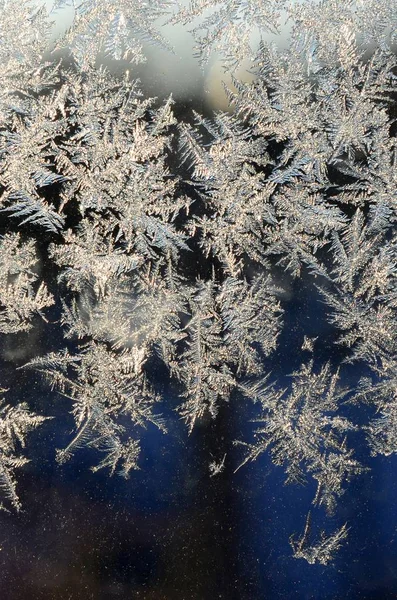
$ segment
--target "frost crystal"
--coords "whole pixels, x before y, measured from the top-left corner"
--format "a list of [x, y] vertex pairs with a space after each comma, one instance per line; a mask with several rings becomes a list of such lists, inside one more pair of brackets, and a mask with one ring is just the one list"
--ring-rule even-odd
[[[144, 427], [167, 428], [160, 414], [163, 390], [156, 388], [156, 368], [161, 369], [174, 398], [173, 408], [191, 432], [251, 398], [261, 409], [254, 442], [238, 441], [247, 450], [243, 465], [267, 451], [293, 484], [315, 481], [314, 506], [334, 515], [349, 480], [366, 469], [355, 458], [350, 434], [359, 428], [345, 412], [346, 402], [373, 404], [378, 414], [364, 426], [373, 455], [397, 452], [396, 148], [394, 108], [395, 104], [397, 0], [245, 1], [193, 0], [183, 7], [170, 0], [86, 0], [73, 3], [73, 23], [50, 50], [51, 17], [29, 0], [0, 0], [0, 208], [2, 231], [0, 242], [0, 332], [3, 337], [34, 331], [40, 316], [52, 328], [63, 328], [64, 348], [33, 357], [26, 366], [43, 373], [53, 389], [70, 402], [75, 428], [68, 445], [56, 453], [61, 464], [87, 446], [101, 457], [96, 467], [127, 477], [139, 465], [140, 437]], [[171, 97], [162, 102], [143, 97], [133, 66], [144, 59], [145, 42], [168, 46], [158, 28], [159, 18], [191, 25], [203, 63], [217, 50], [232, 75], [233, 88], [227, 91], [231, 111], [204, 118], [196, 112], [183, 121]], [[282, 356], [282, 341], [288, 333], [291, 290], [301, 282], [321, 304], [333, 333], [332, 362], [323, 361], [324, 332], [303, 331], [297, 346], [300, 366], [284, 384], [291, 365], [278, 365], [284, 376], [265, 375]], [[15, 454], [18, 445], [25, 445], [25, 434], [46, 418], [30, 412], [27, 401], [15, 406], [2, 403], [0, 418], [0, 483], [6, 500], [19, 509], [13, 471], [26, 461]], [[313, 543], [309, 540], [310, 512], [302, 538], [290, 540], [295, 557], [325, 564], [332, 559], [347, 533], [346, 525]], [[367, 376], [347, 390], [343, 380], [347, 362], [365, 371]], [[250, 58], [253, 83], [241, 82], [233, 75], [243, 59]], [[284, 20], [288, 24], [283, 45], [269, 42], [269, 32], [276, 38]], [[225, 470], [225, 456], [209, 465], [211, 476]], [[102, 64], [104, 56], [121, 66], [121, 77]], [[57, 0], [53, 8], [60, 11], [67, 1]], [[249, 36], [254, 25], [261, 43]], [[48, 319], [52, 305], [57, 318]]]

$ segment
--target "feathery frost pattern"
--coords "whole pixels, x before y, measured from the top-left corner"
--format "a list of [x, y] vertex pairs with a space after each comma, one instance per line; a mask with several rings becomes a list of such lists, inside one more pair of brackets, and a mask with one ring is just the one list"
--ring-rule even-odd
[[332, 374], [328, 363], [317, 373], [313, 373], [313, 360], [292, 374], [291, 390], [281, 390], [264, 382], [249, 389], [245, 389], [244, 393], [261, 403], [263, 414], [260, 421], [264, 425], [254, 433], [257, 440], [253, 445], [248, 445], [248, 455], [244, 462], [255, 459], [269, 448], [274, 464], [284, 466], [287, 474], [287, 483], [302, 483], [308, 473], [317, 481], [317, 490], [313, 503], [324, 506], [328, 513], [334, 513], [337, 497], [343, 493], [343, 484], [356, 474], [362, 472], [362, 467], [352, 456], [352, 451], [346, 447], [346, 433], [354, 427], [346, 418], [338, 415], [338, 406], [344, 395], [337, 391], [338, 373]]
[[[397, 4], [395, 0], [243, 1], [194, 0], [182, 6], [172, 0], [73, 0], [73, 21], [66, 33], [51, 46], [51, 17], [69, 3], [57, 0], [50, 15], [31, 0], [0, 0], [0, 125], [0, 336], [30, 335], [39, 326], [63, 332], [64, 347], [37, 355], [21, 367], [41, 373], [55, 394], [68, 400], [75, 427], [67, 446], [56, 451], [57, 461], [79, 460], [79, 449], [91, 448], [100, 460], [94, 467], [127, 477], [140, 465], [140, 437], [145, 426], [168, 430], [161, 408], [165, 393], [155, 383], [156, 367], [164, 373], [175, 414], [185, 422], [187, 434], [252, 399], [259, 411], [253, 441], [234, 440], [241, 452], [240, 467], [267, 452], [276, 466], [285, 469], [287, 483], [314, 485], [313, 503], [301, 537], [290, 536], [294, 557], [325, 565], [333, 559], [347, 535], [348, 525], [339, 523], [334, 533], [311, 536], [311, 524], [322, 511], [338, 520], [338, 502], [351, 480], [367, 470], [354, 454], [354, 436], [361, 428], [345, 407], [371, 404], [376, 416], [363, 426], [372, 455], [397, 453], [397, 335], [396, 156], [395, 129]], [[193, 111], [190, 119], [180, 119], [172, 97], [160, 102], [143, 96], [133, 66], [145, 59], [145, 44], [154, 43], [171, 52], [158, 23], [190, 25], [203, 66], [216, 49], [232, 77], [233, 89], [226, 90], [231, 110], [204, 117]], [[0, 406], [0, 486], [5, 503], [19, 509], [14, 472], [28, 460], [17, 453], [28, 432], [53, 415], [31, 413], [28, 400]], [[322, 307], [334, 340], [304, 330], [296, 351], [300, 367], [293, 371], [287, 363], [272, 372], [284, 349], [294, 286], [306, 285]], [[230, 468], [229, 452], [208, 465], [211, 477]], [[251, 59], [252, 84], [237, 79], [236, 72], [244, 59]], [[355, 385], [343, 383], [347, 364], [361, 370]], [[104, 57], [124, 66], [119, 77], [103, 65]], [[283, 46], [272, 42], [289, 22]], [[326, 363], [321, 351], [326, 343], [333, 359]], [[258, 45], [251, 35], [254, 26], [261, 40]]]
[[[0, 402], [0, 490], [5, 503], [1, 502], [0, 509], [8, 510], [7, 505], [17, 510], [21, 509], [21, 503], [16, 491], [16, 481], [14, 475], [14, 471], [25, 465], [29, 460], [25, 455], [19, 455], [19, 451], [25, 447], [27, 434], [39, 426], [47, 418], [38, 415], [29, 410], [27, 403], [21, 403], [17, 406], [10, 406], [3, 397]], [[2, 395], [9, 390], [1, 390]]]

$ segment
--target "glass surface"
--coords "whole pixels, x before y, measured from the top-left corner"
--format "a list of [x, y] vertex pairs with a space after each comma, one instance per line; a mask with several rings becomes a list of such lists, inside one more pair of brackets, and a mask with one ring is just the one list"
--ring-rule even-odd
[[[397, 333], [396, 316], [395, 146], [395, 121], [395, 2], [357, 2], [356, 12], [339, 0], [321, 2], [322, 13], [296, 13], [280, 1], [282, 22], [289, 9], [303, 32], [293, 49], [296, 65], [290, 88], [282, 77], [293, 51], [278, 62], [274, 41], [281, 53], [297, 32], [288, 20], [278, 34], [257, 19], [267, 2], [240, 3], [237, 18], [230, 6], [222, 18], [226, 36], [235, 16], [238, 23], [236, 45], [246, 19], [253, 31], [247, 42], [259, 56], [256, 66], [244, 55], [233, 69], [220, 51], [213, 48], [200, 66], [191, 28], [217, 7], [198, 6], [190, 22], [166, 23], [168, 16], [148, 19], [159, 3], [89, 1], [79, 17], [87, 10], [88, 30], [73, 37], [73, 8], [68, 4], [51, 15], [56, 18], [43, 51], [33, 12], [23, 12], [30, 3], [0, 2], [1, 29], [0, 160], [1, 209], [0, 362], [5, 411], [22, 406], [47, 419], [19, 433], [16, 413], [0, 413], [0, 487], [5, 501], [0, 516], [0, 600], [99, 600], [137, 598], [145, 600], [368, 600], [397, 598], [397, 560], [396, 460], [393, 431]], [[88, 55], [102, 34], [117, 36], [148, 59], [131, 65], [107, 42], [114, 55]], [[300, 419], [321, 370], [326, 370], [318, 403], [330, 397], [329, 407], [306, 425]], [[347, 523], [347, 536], [330, 556], [315, 553]], [[307, 389], [293, 397], [293, 388], [313, 358]], [[133, 40], [122, 37], [129, 10], [142, 10], [140, 22], [129, 20]], [[163, 45], [150, 43], [146, 18], [163, 37]], [[328, 484], [336, 507], [327, 512], [321, 495]], [[331, 463], [336, 454], [351, 470], [345, 478]], [[68, 45], [50, 52], [57, 39], [71, 27]], [[344, 271], [334, 266], [342, 255], [354, 256]], [[362, 309], [360, 316], [350, 322], [347, 305]], [[256, 456], [254, 447], [267, 437], [273, 441]], [[388, 388], [373, 398], [377, 383], [391, 380]], [[110, 6], [122, 6], [108, 27]], [[377, 53], [388, 58], [368, 69]], [[285, 437], [277, 436], [284, 410]], [[56, 352], [44, 366], [34, 361]], [[368, 396], [353, 403], [348, 400], [360, 393]], [[99, 21], [88, 11], [99, 6]], [[380, 428], [391, 423], [389, 438]], [[27, 22], [28, 33], [17, 36]]]

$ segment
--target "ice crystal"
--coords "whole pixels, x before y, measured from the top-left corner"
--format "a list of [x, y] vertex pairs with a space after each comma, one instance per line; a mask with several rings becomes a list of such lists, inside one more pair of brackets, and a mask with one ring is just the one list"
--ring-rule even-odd
[[[74, 2], [71, 26], [50, 52], [51, 17], [31, 0], [2, 0], [0, 4], [0, 206], [3, 234], [0, 240], [0, 331], [3, 336], [29, 331], [55, 302], [61, 314], [52, 327], [62, 326], [65, 347], [47, 355], [35, 357], [27, 364], [45, 375], [51, 386], [70, 401], [76, 429], [68, 446], [56, 454], [63, 463], [83, 446], [96, 450], [102, 458], [97, 466], [127, 477], [138, 466], [140, 432], [151, 424], [166, 430], [161, 414], [161, 394], [153, 384], [153, 364], [160, 365], [176, 398], [173, 406], [190, 431], [249, 397], [261, 408], [255, 443], [240, 440], [247, 452], [244, 464], [268, 451], [274, 463], [285, 468], [288, 483], [314, 479], [317, 487], [313, 503], [333, 514], [349, 480], [365, 469], [355, 458], [349, 437], [359, 427], [344, 414], [344, 402], [372, 402], [378, 413], [365, 427], [373, 454], [396, 453], [396, 235], [395, 52], [397, 4], [395, 0], [330, 0], [294, 2], [192, 0], [186, 7], [170, 1], [90, 0]], [[133, 69], [143, 58], [146, 41], [168, 47], [157, 27], [159, 16], [187, 24], [201, 16], [205, 19], [192, 25], [201, 60], [207, 60], [215, 48], [222, 55], [225, 67], [233, 71], [248, 56], [255, 79], [250, 84], [233, 78], [234, 90], [227, 90], [231, 112], [177, 119], [173, 98], [160, 102], [143, 96]], [[291, 287], [300, 279], [321, 302], [334, 336], [338, 359], [324, 364], [322, 332], [302, 331], [300, 367], [285, 384], [265, 372], [285, 339]], [[13, 407], [2, 405], [0, 419], [1, 486], [9, 502], [19, 509], [13, 471], [26, 460], [15, 456], [16, 445], [44, 418], [29, 412], [26, 403]], [[313, 543], [309, 539], [310, 515], [302, 538], [290, 540], [295, 556], [326, 565], [348, 533], [345, 526]], [[342, 385], [345, 363], [359, 364], [368, 374], [352, 391]], [[116, 61], [129, 61], [131, 71], [118, 77], [102, 64], [104, 55]], [[290, 23], [283, 46], [268, 42], [269, 31], [276, 37], [282, 21]], [[224, 458], [209, 464], [211, 476], [226, 469]], [[262, 40], [256, 48], [250, 34], [254, 24]], [[53, 7], [59, 11], [67, 2], [58, 0]], [[41, 270], [41, 258], [49, 268]]]

